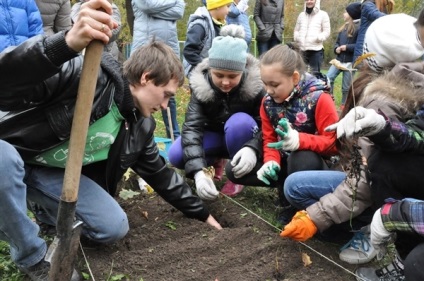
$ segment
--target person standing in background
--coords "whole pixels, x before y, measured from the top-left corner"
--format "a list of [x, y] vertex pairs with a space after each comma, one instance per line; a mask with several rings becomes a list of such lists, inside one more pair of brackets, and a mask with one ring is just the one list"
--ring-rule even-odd
[[43, 25], [44, 33], [47, 35], [51, 35], [60, 31], [70, 29], [72, 25], [70, 14], [71, 12], [71, 4], [69, 0], [36, 0], [36, 3], [41, 14]]
[[38, 8], [34, 1], [30, 0], [0, 0], [0, 14], [2, 15], [0, 18], [0, 52], [10, 46], [16, 46], [28, 39], [39, 34], [43, 34], [43, 25], [40, 13]]
[[[172, 48], [177, 57], [180, 57], [180, 51], [178, 37], [177, 26], [176, 22], [184, 16], [185, 2], [182, 0], [132, 0], [132, 4], [134, 13], [134, 30], [131, 54], [138, 48], [148, 43], [153, 37], [156, 40], [162, 41]], [[172, 131], [174, 138], [180, 137], [180, 131], [177, 119], [176, 99], [172, 96], [169, 101], [168, 106], [170, 108], [172, 127]], [[167, 110], [162, 110], [162, 116], [166, 129], [167, 138], [171, 138], [170, 123], [169, 125]]]
[[[334, 48], [334, 52], [336, 55], [336, 60], [344, 67], [348, 69], [352, 69], [352, 59], [358, 32], [359, 22], [361, 14], [361, 6], [359, 2], [355, 2], [348, 5], [343, 15], [345, 21], [343, 25], [339, 30], [339, 33]], [[331, 93], [333, 96], [334, 81], [341, 72], [343, 73], [341, 106], [343, 109], [352, 80], [352, 73], [348, 70], [342, 70], [333, 64], [328, 71], [327, 76], [330, 81]]]
[[[114, 21], [118, 24], [118, 27], [112, 30], [112, 36], [110, 39], [108, 44], [106, 44], [104, 50], [112, 54], [112, 55], [115, 59], [119, 61], [120, 59], [120, 52], [117, 44], [116, 41], [118, 39], [122, 26], [121, 19], [121, 15], [119, 9], [116, 4], [112, 3], [113, 12], [112, 16]], [[81, 5], [90, 0], [80, 0], [80, 1], [74, 4], [71, 9], [71, 19], [74, 24], [77, 21], [78, 15], [81, 8]]]
[[299, 14], [294, 31], [294, 41], [298, 43], [302, 52], [305, 63], [309, 65], [311, 73], [317, 76], [320, 72], [324, 54], [323, 43], [330, 35], [331, 28], [330, 25], [330, 20], [327, 12], [320, 9], [320, 0], [305, 0], [305, 10]]
[[284, 0], [256, 0], [254, 11], [254, 20], [258, 29], [256, 37], [258, 51], [258, 55], [260, 56], [267, 51], [273, 47], [277, 45], [282, 43], [282, 36], [284, 29]]
[[365, 38], [365, 34], [368, 28], [371, 24], [373, 22], [377, 19], [381, 17], [391, 13], [393, 10], [394, 4], [394, 0], [362, 0], [361, 5], [361, 13], [360, 24], [357, 39], [355, 46], [353, 59], [352, 63], [354, 63], [358, 57], [362, 55], [363, 51], [363, 47]]
[[186, 76], [189, 77], [190, 73], [202, 60], [208, 56], [208, 52], [211, 47], [213, 39], [218, 36], [221, 28], [226, 24], [226, 20], [232, 0], [203, 0], [202, 2], [205, 6], [198, 7], [194, 13], [190, 15], [187, 25], [186, 39], [183, 50], [183, 64]]
[[251, 42], [252, 36], [251, 30], [249, 22], [249, 17], [247, 13], [248, 5], [248, 0], [234, 0], [234, 3], [231, 4], [229, 12], [226, 18], [227, 24], [235, 24], [243, 26], [245, 33], [245, 40], [249, 48]]

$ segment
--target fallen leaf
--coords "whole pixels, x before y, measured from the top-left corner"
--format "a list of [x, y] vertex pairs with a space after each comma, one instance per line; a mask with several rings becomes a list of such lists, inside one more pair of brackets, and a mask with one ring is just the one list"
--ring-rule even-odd
[[133, 173], [132, 169], [127, 169], [127, 170], [124, 174], [123, 176], [125, 181], [126, 181], [130, 178]]
[[145, 186], [147, 190], [147, 193], [150, 194], [154, 193], [154, 191], [152, 187], [150, 185], [146, 184]]
[[166, 144], [162, 142], [158, 142], [157, 145], [159, 149], [159, 150], [163, 150], [164, 151], [166, 147]]
[[203, 172], [208, 176], [213, 179], [215, 174], [215, 168], [213, 166], [209, 166], [211, 167], [203, 168]]
[[302, 253], [302, 262], [303, 262], [305, 267], [310, 265], [311, 263], [312, 265], [312, 262], [310, 258], [306, 253]]
[[374, 53], [367, 53], [365, 54], [364, 54], [360, 56], [356, 59], [354, 64], [353, 67], [354, 68], [358, 65], [365, 59], [369, 57], [372, 57], [377, 55]]
[[119, 197], [125, 200], [133, 198], [135, 196], [140, 194], [140, 192], [136, 192], [131, 190], [123, 189], [119, 192]]

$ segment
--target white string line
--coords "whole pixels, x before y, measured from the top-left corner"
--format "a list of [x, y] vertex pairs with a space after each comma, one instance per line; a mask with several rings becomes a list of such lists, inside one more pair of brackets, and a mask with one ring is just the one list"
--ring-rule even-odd
[[89, 264], [88, 260], [86, 256], [82, 245], [80, 241], [79, 244], [79, 245], [83, 255], [87, 268], [91, 277], [93, 281], [95, 281], [95, 279], [92, 271]]
[[[327, 257], [318, 251], [314, 249], [310, 246], [300, 241], [296, 241], [301, 244], [315, 253], [328, 261], [329, 261], [338, 267], [342, 269], [352, 275], [361, 280], [365, 280], [348, 269], [337, 263], [331, 259]], [[270, 226], [277, 230], [281, 232], [282, 229], [277, 228], [277, 227], [266, 220], [237, 201], [230, 197], [220, 192], [223, 196], [234, 203], [250, 213], [258, 218]]]

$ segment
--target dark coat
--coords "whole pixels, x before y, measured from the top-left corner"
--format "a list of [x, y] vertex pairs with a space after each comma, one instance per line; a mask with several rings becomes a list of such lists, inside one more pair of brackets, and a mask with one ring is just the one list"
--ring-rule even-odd
[[243, 77], [239, 85], [228, 94], [222, 92], [213, 86], [208, 73], [209, 65], [209, 58], [204, 59], [193, 71], [190, 77], [190, 86], [192, 94], [187, 110], [182, 132], [182, 143], [184, 151], [185, 171], [188, 176], [193, 176], [196, 172], [201, 170], [207, 166], [202, 145], [204, 130], [218, 132], [224, 134], [224, 126], [226, 121], [235, 113], [240, 112], [244, 112], [252, 116], [257, 121], [259, 129], [261, 126], [259, 112], [261, 101], [265, 93], [264, 87], [260, 77], [258, 62], [253, 56], [249, 55]]
[[256, 40], [260, 42], [264, 42], [268, 41], [271, 37], [274, 31], [276, 36], [282, 42], [282, 34], [284, 30], [284, 0], [269, 0], [267, 5], [263, 5], [260, 0], [256, 0], [254, 11], [254, 20], [256, 24], [258, 31], [257, 30]]
[[[352, 62], [355, 45], [357, 38], [358, 35], [359, 21], [355, 21], [355, 31], [351, 37], [348, 36], [347, 29], [345, 28], [341, 31], [339, 33], [336, 41], [334, 47], [334, 52], [336, 55], [336, 59], [343, 63], [347, 63]], [[343, 51], [339, 54], [337, 54], [335, 50], [340, 46], [343, 46], [341, 45], [346, 45], [346, 51]]]
[[[0, 138], [15, 146], [24, 159], [28, 159], [69, 139], [73, 111], [82, 67], [83, 59], [67, 47], [63, 32], [45, 38], [38, 36], [30, 39], [14, 49], [9, 49], [0, 55], [0, 110], [7, 111], [12, 110], [16, 111], [0, 119]], [[169, 203], [189, 217], [205, 221], [209, 215], [201, 200], [192, 193], [191, 189], [176, 171], [168, 167], [159, 153], [153, 134], [156, 126], [154, 119], [142, 117], [134, 107], [131, 94], [126, 81], [122, 77], [117, 63], [109, 54], [105, 52], [97, 82], [93, 108], [90, 123], [109, 113], [111, 102], [115, 101], [124, 120], [114, 142], [109, 150], [108, 159], [84, 166], [82, 172], [114, 195], [117, 184], [126, 170], [130, 167], [139, 175], [162, 197]], [[25, 62], [25, 68], [20, 62]]]

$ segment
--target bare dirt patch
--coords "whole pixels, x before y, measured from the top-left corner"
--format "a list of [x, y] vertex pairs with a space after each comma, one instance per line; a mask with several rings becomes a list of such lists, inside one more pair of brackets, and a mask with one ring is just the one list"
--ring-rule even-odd
[[[214, 281], [241, 280], [245, 281], [256, 280], [266, 281], [313, 280], [354, 280], [354, 277], [347, 272], [300, 243], [279, 237], [279, 230], [258, 218], [230, 200], [223, 197], [214, 202], [208, 203], [210, 211], [224, 227], [223, 231], [218, 231], [199, 221], [187, 218], [155, 194], [141, 194], [129, 200], [118, 199], [129, 217], [130, 231], [124, 239], [114, 245], [90, 245], [84, 244], [83, 249], [95, 280], [133, 280], [137, 281], [178, 280], [207, 280]], [[343, 263], [338, 259], [338, 245], [313, 239], [305, 243], [307, 245], [350, 270], [354, 270], [354, 266]], [[303, 253], [307, 254], [313, 263], [306, 267], [301, 257]], [[80, 256], [78, 265], [84, 272], [88, 272], [84, 259]]]

